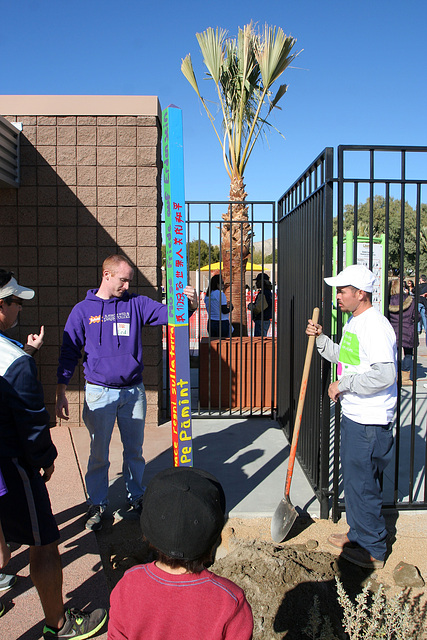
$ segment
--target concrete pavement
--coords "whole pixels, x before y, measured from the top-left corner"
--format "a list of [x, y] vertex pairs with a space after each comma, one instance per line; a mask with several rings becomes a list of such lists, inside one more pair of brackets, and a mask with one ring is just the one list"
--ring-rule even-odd
[[[231, 517], [254, 517], [271, 516], [282, 498], [289, 451], [289, 445], [278, 423], [267, 418], [236, 419], [223, 418], [219, 419], [193, 419], [194, 466], [202, 468], [212, 473], [221, 481], [226, 495], [228, 512]], [[170, 422], [161, 426], [146, 430], [144, 452], [147, 463], [145, 477], [147, 482], [159, 471], [173, 465]], [[116, 428], [113, 433], [110, 461], [110, 513], [125, 504], [126, 497], [121, 468], [122, 462], [122, 448], [118, 431]], [[291, 489], [291, 501], [314, 516], [319, 515], [319, 506], [300, 466], [296, 461]], [[77, 428], [72, 431], [80, 467], [86, 469], [89, 444], [89, 437], [86, 429]]]

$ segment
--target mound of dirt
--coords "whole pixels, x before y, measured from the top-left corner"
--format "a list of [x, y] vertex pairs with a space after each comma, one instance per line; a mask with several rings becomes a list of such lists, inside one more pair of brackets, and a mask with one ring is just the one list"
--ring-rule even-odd
[[321, 610], [326, 612], [337, 621], [335, 626], [339, 626], [339, 611], [337, 606], [331, 612], [331, 603], [336, 602], [334, 576], [338, 573], [334, 556], [325, 552], [308, 551], [298, 546], [281, 547], [253, 540], [242, 542], [224, 558], [217, 561], [211, 568], [215, 572], [236, 582], [243, 588], [254, 613], [254, 638], [304, 638], [303, 630], [307, 624], [308, 613], [313, 605], [315, 593], [320, 597]]
[[[334, 524], [330, 521], [314, 521], [309, 518], [298, 518], [287, 541], [279, 545], [271, 541], [269, 519], [259, 518], [248, 520], [231, 519], [226, 525], [214, 564], [209, 569], [232, 580], [244, 589], [254, 615], [254, 640], [274, 640], [278, 639], [295, 640], [307, 637], [304, 632], [316, 595], [319, 602], [320, 613], [329, 617], [337, 637], [345, 638], [341, 623], [342, 611], [337, 601], [335, 576], [339, 577], [350, 597], [354, 599], [366, 584], [370, 583], [370, 589], [376, 592], [381, 582], [388, 594], [394, 595], [402, 590], [394, 585], [392, 574], [397, 562], [389, 559], [384, 570], [375, 572], [355, 566], [342, 559], [326, 542], [331, 532], [346, 529], [345, 523]], [[148, 562], [154, 559], [147, 545], [143, 540], [138, 520], [107, 521], [97, 537], [105, 573], [111, 590], [126, 570], [136, 564]], [[418, 553], [422, 572], [424, 568], [423, 536], [419, 535], [421, 547], [413, 544], [404, 553], [401, 539], [397, 541], [395, 535], [390, 538], [401, 551], [399, 559], [407, 561], [413, 559], [410, 553]], [[423, 590], [413, 591], [413, 597], [425, 598]]]

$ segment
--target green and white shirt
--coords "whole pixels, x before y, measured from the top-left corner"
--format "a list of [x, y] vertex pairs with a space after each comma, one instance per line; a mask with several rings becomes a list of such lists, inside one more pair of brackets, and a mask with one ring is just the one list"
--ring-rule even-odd
[[[397, 350], [395, 333], [389, 321], [375, 309], [371, 307], [356, 317], [351, 316], [343, 328], [343, 335], [339, 345], [328, 344], [330, 340], [322, 335], [316, 342], [321, 355], [332, 361], [337, 363], [337, 369], [342, 409], [343, 413], [352, 420], [361, 424], [387, 424], [393, 419], [397, 396], [397, 388], [395, 376], [397, 365]], [[392, 377], [392, 383], [382, 388], [378, 384], [375, 388], [369, 387], [369, 376], [374, 365], [383, 366], [387, 363], [394, 366]]]

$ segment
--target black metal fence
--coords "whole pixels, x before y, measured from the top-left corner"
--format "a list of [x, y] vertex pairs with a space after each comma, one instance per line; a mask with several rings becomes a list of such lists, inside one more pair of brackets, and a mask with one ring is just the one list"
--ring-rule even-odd
[[[190, 356], [193, 417], [248, 416], [255, 415], [274, 416], [276, 405], [276, 344], [277, 326], [276, 301], [276, 202], [245, 202], [252, 235], [249, 248], [250, 254], [245, 273], [241, 270], [239, 284], [232, 277], [227, 295], [229, 300], [237, 283], [242, 291], [241, 303], [247, 321], [247, 336], [242, 335], [243, 314], [241, 318], [239, 336], [210, 338], [208, 328], [210, 306], [205, 304], [205, 294], [212, 277], [221, 271], [224, 249], [223, 232], [224, 224], [233, 224], [235, 236], [243, 237], [244, 222], [233, 219], [233, 207], [231, 211], [231, 220], [225, 221], [221, 215], [227, 212], [230, 205], [228, 201], [205, 202], [193, 201], [186, 203], [186, 212], [189, 272], [189, 281], [196, 288], [199, 298], [199, 307], [190, 319]], [[247, 306], [255, 300], [254, 281], [258, 273], [268, 273], [273, 291], [273, 302], [272, 318], [267, 336], [255, 337], [251, 312]], [[169, 416], [166, 333], [164, 333], [165, 375], [164, 412]]]
[[[326, 149], [279, 200], [278, 209], [278, 373], [278, 408], [277, 417], [290, 441], [292, 437], [295, 415], [299, 394], [307, 341], [304, 333], [308, 318], [312, 316], [313, 307], [322, 305], [322, 279], [326, 274], [324, 266], [332, 261], [332, 197], [333, 155], [332, 149]], [[327, 517], [328, 511], [329, 472], [328, 449], [330, 423], [327, 409], [328, 405], [326, 380], [330, 377], [328, 363], [323, 362], [323, 376], [319, 362], [313, 361], [311, 369], [298, 445], [298, 458], [321, 504], [321, 517]], [[321, 320], [325, 326], [325, 333], [330, 327], [330, 319], [325, 316]], [[329, 297], [324, 300], [326, 309], [331, 304], [330, 292], [324, 292]]]
[[[380, 285], [374, 294], [374, 305], [386, 314], [388, 310], [388, 278], [392, 274], [401, 276], [400, 301], [404, 296], [404, 276], [418, 283], [420, 274], [427, 272], [427, 147], [363, 146], [339, 146], [337, 152], [337, 178], [333, 174], [333, 148], [327, 148], [279, 200], [278, 209], [279, 302], [278, 309], [278, 417], [287, 435], [291, 437], [307, 340], [304, 331], [312, 306], [321, 306], [324, 331], [338, 342], [342, 331], [342, 318], [332, 303], [330, 287], [324, 285], [323, 278], [341, 270], [346, 264], [363, 263], [377, 274]], [[343, 506], [339, 458], [339, 405], [332, 407], [326, 393], [332, 375], [329, 365], [314, 355], [301, 430], [298, 457], [320, 502], [322, 518], [327, 515], [331, 505], [333, 518], [337, 519]], [[399, 361], [398, 374], [399, 391], [395, 429], [394, 465], [389, 465], [383, 479], [385, 505], [402, 509], [421, 509], [427, 507], [427, 485], [424, 477], [427, 464], [426, 431], [427, 393], [421, 383], [401, 389], [401, 365]], [[418, 356], [425, 346], [418, 348], [418, 326], [414, 323], [414, 371], [426, 379], [426, 368], [420, 364], [427, 351]], [[415, 306], [419, 304], [419, 288], [415, 289]], [[401, 337], [398, 346], [401, 353]]]

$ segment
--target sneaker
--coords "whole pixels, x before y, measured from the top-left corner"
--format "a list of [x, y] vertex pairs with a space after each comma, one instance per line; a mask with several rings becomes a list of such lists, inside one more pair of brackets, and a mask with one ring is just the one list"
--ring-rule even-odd
[[11, 588], [16, 581], [16, 577], [15, 575], [11, 575], [0, 573], [0, 591], [3, 591], [8, 589]]
[[81, 640], [92, 637], [102, 628], [106, 621], [107, 617], [107, 612], [103, 609], [97, 609], [90, 613], [86, 613], [76, 609], [68, 609], [65, 613], [65, 621], [63, 627], [57, 631], [45, 625], [43, 629], [43, 636], [44, 640], [54, 640], [58, 638], [66, 639]]
[[384, 561], [375, 559], [370, 555], [368, 551], [359, 546], [354, 547], [344, 547], [341, 556], [350, 562], [358, 566], [369, 569], [380, 569], [384, 567]]
[[102, 527], [102, 516], [105, 509], [99, 505], [91, 505], [88, 510], [86, 515], [85, 528], [89, 530], [96, 531], [100, 530]]
[[140, 517], [142, 513], [143, 505], [143, 496], [131, 503], [130, 507], [131, 511], [135, 513]]
[[115, 520], [120, 521], [125, 519], [128, 520], [139, 520], [141, 516], [143, 507], [143, 495], [131, 502], [128, 501], [125, 507], [121, 507], [113, 512], [113, 516]]

